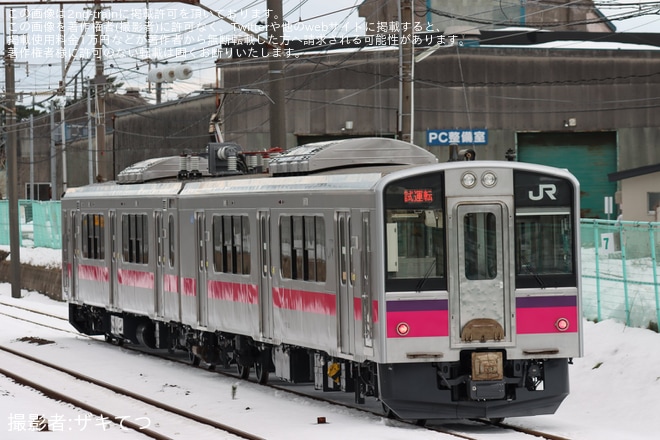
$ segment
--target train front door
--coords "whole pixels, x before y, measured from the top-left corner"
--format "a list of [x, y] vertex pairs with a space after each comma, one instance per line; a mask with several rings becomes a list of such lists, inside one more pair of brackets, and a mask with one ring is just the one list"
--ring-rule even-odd
[[472, 343], [476, 341], [494, 343], [511, 341], [511, 285], [509, 277], [510, 271], [505, 244], [509, 244], [508, 210], [506, 205], [497, 203], [491, 204], [460, 204], [456, 207], [454, 230], [457, 234], [457, 242], [458, 260], [456, 278], [458, 282], [457, 291], [452, 292], [452, 343], [457, 344]]
[[270, 211], [257, 211], [257, 220], [259, 248], [259, 265], [260, 275], [259, 298], [260, 309], [259, 312], [259, 329], [261, 337], [265, 339], [272, 339], [273, 335], [273, 324], [272, 320], [273, 312], [272, 280], [271, 267], [270, 240]]

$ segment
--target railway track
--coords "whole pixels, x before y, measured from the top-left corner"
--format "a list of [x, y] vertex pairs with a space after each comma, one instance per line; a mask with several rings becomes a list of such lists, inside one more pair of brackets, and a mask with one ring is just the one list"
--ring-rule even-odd
[[[120, 408], [126, 407], [126, 399], [133, 399], [141, 405], [151, 406], [159, 414], [158, 418], [180, 417], [185, 420], [192, 420], [194, 424], [204, 425], [206, 429], [211, 429], [231, 432], [232, 427], [201, 417], [196, 414], [163, 404], [155, 400], [81, 374], [75, 371], [52, 364], [9, 348], [0, 346], [0, 365], [4, 366], [6, 357], [21, 357], [24, 362], [41, 364], [46, 369], [39, 377], [51, 377], [45, 371], [50, 370], [77, 380], [103, 388], [109, 393], [115, 393], [122, 402]], [[510, 431], [512, 438], [531, 438], [553, 440], [568, 440], [564, 437], [523, 428], [505, 423], [496, 423], [478, 420], [471, 421], [444, 423], [427, 423], [425, 429], [467, 440], [479, 440]], [[266, 386], [274, 390], [291, 394], [304, 398], [346, 407], [371, 414], [378, 417], [385, 417], [379, 407], [366, 409], [353, 403], [350, 393], [327, 393], [315, 392], [311, 386], [302, 386], [274, 381]], [[0, 314], [29, 323], [82, 337], [86, 337], [70, 329], [66, 318], [21, 306], [12, 305], [0, 302]], [[167, 435], [122, 418], [116, 410], [111, 411], [108, 407], [98, 408], [93, 404], [75, 400], [70, 403], [100, 417], [102, 413], [109, 419], [121, 424], [122, 428], [135, 430], [152, 438], [171, 438]], [[20, 367], [9, 371], [4, 367], [0, 372], [18, 382], [39, 390], [46, 395], [64, 401], [70, 398], [54, 390], [27, 377], [21, 377], [11, 371], [25, 371]], [[190, 365], [190, 360], [185, 356], [172, 356], [165, 353], [126, 346], [122, 348], [136, 351], [144, 355], [154, 356], [172, 362]], [[233, 380], [240, 380], [237, 374], [230, 370], [216, 368], [215, 372]], [[240, 430], [231, 434], [239, 438], [253, 439], [262, 438]], [[208, 366], [201, 365], [197, 367], [208, 371]], [[101, 342], [97, 337], [89, 339]], [[392, 424], [404, 423], [392, 420]], [[248, 379], [255, 384], [256, 379]], [[26, 342], [41, 342], [27, 340]], [[121, 413], [126, 414], [125, 409]]]
[[[75, 406], [89, 413], [97, 420], [115, 423], [123, 429], [130, 429], [148, 437], [159, 440], [168, 440], [174, 438], [193, 438], [213, 435], [217, 438], [257, 440], [264, 440], [261, 437], [178, 408], [121, 387], [113, 385], [0, 345], [0, 373], [23, 385], [30, 387], [52, 398]], [[84, 397], [92, 395], [96, 397]]]

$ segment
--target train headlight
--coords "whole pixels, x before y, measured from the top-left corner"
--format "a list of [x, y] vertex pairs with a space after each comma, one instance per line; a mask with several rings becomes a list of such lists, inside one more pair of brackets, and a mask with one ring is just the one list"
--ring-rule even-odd
[[495, 186], [497, 182], [497, 177], [493, 172], [489, 171], [488, 171], [484, 173], [483, 172], [481, 179], [482, 184], [487, 188], [491, 188]]
[[567, 330], [569, 330], [568, 329], [570, 325], [568, 319], [564, 318], [560, 318], [556, 321], [555, 326], [559, 331], [563, 332]]
[[407, 323], [403, 322], [402, 322], [398, 324], [397, 323], [396, 330], [398, 334], [398, 335], [403, 336], [407, 335], [409, 333], [410, 329], [409, 325]]
[[476, 175], [471, 172], [467, 172], [462, 175], [461, 179], [461, 183], [464, 187], [469, 189], [474, 187], [477, 181]]

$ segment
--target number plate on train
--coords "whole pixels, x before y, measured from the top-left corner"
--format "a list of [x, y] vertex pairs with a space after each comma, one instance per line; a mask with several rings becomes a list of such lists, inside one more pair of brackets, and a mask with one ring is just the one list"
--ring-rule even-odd
[[476, 381], [488, 380], [491, 381], [503, 379], [503, 358], [501, 352], [474, 352], [472, 355], [472, 379]]

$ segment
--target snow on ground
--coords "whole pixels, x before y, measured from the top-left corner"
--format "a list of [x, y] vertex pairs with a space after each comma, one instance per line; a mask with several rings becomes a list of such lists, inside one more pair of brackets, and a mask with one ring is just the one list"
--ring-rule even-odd
[[[657, 415], [660, 392], [660, 334], [645, 329], [631, 328], [611, 320], [595, 323], [583, 320], [585, 356], [576, 360], [569, 369], [571, 378], [571, 393], [555, 415], [508, 419], [509, 422], [578, 440], [656, 439], [660, 430], [660, 419]], [[62, 363], [89, 358], [90, 368], [103, 368], [111, 380], [125, 381], [136, 376], [159, 398], [171, 393], [175, 403], [187, 400], [177, 393], [182, 389], [163, 385], [168, 384], [186, 388], [194, 398], [190, 400], [191, 410], [208, 411], [218, 419], [227, 423], [241, 421], [247, 431], [258, 428], [269, 439], [313, 438], [319, 440], [380, 438], [413, 440], [435, 438], [449, 438], [414, 427], [403, 427], [381, 418], [357, 414], [320, 404], [302, 404], [295, 398], [250, 384], [241, 385], [234, 407], [229, 396], [232, 381], [212, 373], [187, 373], [187, 368], [146, 359], [140, 356], [121, 356], [123, 368], [115, 370], [106, 363], [102, 367], [91, 365], [94, 358], [101, 362], [104, 356], [113, 356], [120, 348], [102, 344], [98, 347], [82, 343], [83, 338], [58, 334], [50, 337], [56, 338]], [[89, 420], [84, 427], [85, 415], [83, 411], [57, 403], [15, 384], [10, 380], [0, 376], [0, 438], [9, 439], [45, 435], [29, 431], [30, 416], [35, 414], [58, 415], [67, 422], [61, 425], [62, 430], [48, 434], [48, 438], [86, 439], [95, 436], [105, 439], [138, 437], [115, 426], [106, 430]], [[10, 284], [0, 284], [0, 302], [36, 305], [43, 310], [66, 316], [66, 304], [53, 301], [38, 293], [23, 291], [23, 299], [12, 299]], [[16, 344], [16, 339], [30, 332], [29, 324], [21, 324], [0, 315], [3, 334], [0, 338], [0, 344]], [[46, 250], [21, 249], [21, 259], [35, 264], [60, 266], [59, 251], [54, 255]], [[316, 416], [326, 416], [329, 424], [316, 425]], [[52, 356], [57, 356], [58, 350], [51, 346], [45, 346]], [[502, 438], [501, 434], [486, 433], [485, 438]], [[145, 370], [154, 381], [147, 383]], [[42, 329], [38, 336], [48, 337]]]
[[[50, 268], [57, 268], [61, 267], [62, 256], [62, 252], [60, 249], [38, 248], [20, 248], [19, 252], [20, 254], [21, 263], [36, 266], [40, 266]], [[0, 245], [0, 251], [4, 251], [8, 253], [7, 261], [11, 261], [11, 256], [10, 247], [5, 245]]]

